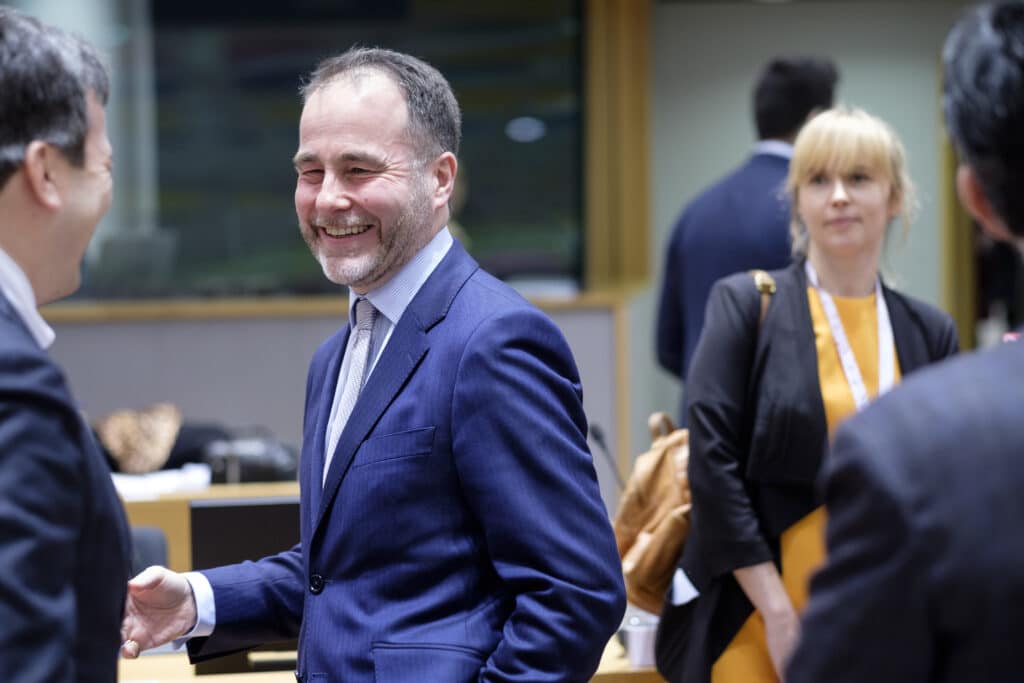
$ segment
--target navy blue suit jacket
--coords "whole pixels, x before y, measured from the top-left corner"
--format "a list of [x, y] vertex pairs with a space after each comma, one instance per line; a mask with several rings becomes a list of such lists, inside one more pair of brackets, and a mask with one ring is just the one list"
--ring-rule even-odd
[[657, 358], [661, 366], [684, 381], [702, 328], [705, 308], [714, 281], [731, 274], [756, 268], [771, 270], [785, 267], [790, 261], [789, 228], [789, 208], [783, 193], [789, 160], [777, 155], [761, 153], [752, 155], [744, 164], [703, 192], [685, 209], [673, 229], [665, 258], [656, 333]]
[[827, 531], [828, 562], [813, 579], [801, 642], [789, 666], [788, 682], [1007, 681], [1021, 678], [1020, 651], [1024, 636], [1024, 542], [1021, 535], [1024, 505], [1024, 343], [1019, 342], [960, 357], [915, 375], [842, 426], [836, 436], [824, 490], [829, 520]]
[[564, 339], [550, 320], [505, 285], [483, 272], [456, 242], [398, 321], [339, 439], [323, 490], [321, 484], [326, 426], [349, 330], [346, 326], [322, 345], [313, 358], [308, 379], [301, 467], [301, 544], [294, 549], [260, 561], [206, 572], [214, 590], [218, 626], [212, 636], [192, 649], [200, 657], [299, 634], [298, 673], [303, 681], [359, 683], [410, 681], [587, 681], [595, 670], [606, 641], [618, 627], [624, 610], [624, 592], [616, 547], [585, 440], [586, 428], [577, 369]]
[[23, 683], [111, 683], [117, 679], [117, 660], [130, 559], [128, 529], [124, 512], [111, 480], [109, 467], [97, 447], [70, 394], [60, 370], [40, 348], [8, 301], [0, 294], [0, 680]]

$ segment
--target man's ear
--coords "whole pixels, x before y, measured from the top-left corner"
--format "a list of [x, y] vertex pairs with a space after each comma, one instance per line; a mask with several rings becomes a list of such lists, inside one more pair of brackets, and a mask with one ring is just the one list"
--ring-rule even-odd
[[67, 162], [56, 148], [44, 142], [36, 140], [27, 145], [23, 163], [25, 182], [30, 192], [37, 202], [49, 209], [54, 210], [61, 208], [62, 200], [57, 181], [58, 174], [64, 170], [57, 165], [62, 164], [66, 166]]
[[455, 156], [450, 152], [443, 152], [433, 163], [431, 176], [434, 180], [431, 193], [436, 205], [447, 205], [453, 192], [458, 163]]
[[974, 170], [968, 164], [962, 164], [958, 167], [956, 180], [957, 190], [962, 203], [967, 210], [976, 220], [984, 231], [992, 237], [999, 240], [1008, 241], [1014, 240], [1012, 234], [1003, 221], [995, 211], [986, 195]]

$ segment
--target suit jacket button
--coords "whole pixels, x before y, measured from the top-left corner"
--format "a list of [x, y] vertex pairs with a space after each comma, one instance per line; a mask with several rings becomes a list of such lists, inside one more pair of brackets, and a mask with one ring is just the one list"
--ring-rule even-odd
[[309, 589], [312, 594], [317, 595], [321, 593], [324, 587], [324, 578], [319, 574], [314, 573], [310, 576]]

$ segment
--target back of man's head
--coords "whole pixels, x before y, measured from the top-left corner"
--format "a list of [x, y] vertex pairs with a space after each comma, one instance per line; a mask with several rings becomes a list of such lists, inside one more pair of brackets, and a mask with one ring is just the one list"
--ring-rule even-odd
[[72, 164], [83, 164], [85, 139], [89, 126], [86, 95], [91, 90], [100, 103], [105, 105], [109, 94], [109, 78], [106, 70], [94, 49], [86, 42], [12, 9], [0, 7], [0, 189], [23, 163], [26, 147], [34, 140], [44, 141], [60, 149]]
[[962, 160], [973, 170], [988, 200], [1010, 230], [1019, 237], [1024, 237], [1024, 2], [1018, 1], [992, 3], [973, 8], [957, 23], [948, 37], [943, 51], [944, 73], [944, 106], [946, 126]]
[[757, 80], [753, 93], [755, 122], [759, 139], [792, 139], [813, 111], [827, 109], [832, 106], [835, 86], [838, 79], [838, 72], [832, 61], [824, 58], [802, 57], [776, 57], [764, 66]]

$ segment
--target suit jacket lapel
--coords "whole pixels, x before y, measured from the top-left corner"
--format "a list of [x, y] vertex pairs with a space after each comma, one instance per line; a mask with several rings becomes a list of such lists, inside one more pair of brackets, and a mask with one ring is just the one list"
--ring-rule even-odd
[[818, 373], [817, 350], [807, 292], [807, 283], [801, 260], [782, 271], [777, 281], [778, 290], [775, 296], [780, 299], [785, 311], [785, 335], [772, 335], [783, 340], [785, 344], [791, 344], [795, 354], [792, 358], [791, 368], [796, 375], [795, 384], [800, 387], [799, 394], [807, 398], [810, 403], [810, 408], [815, 419], [820, 418], [820, 424], [825, 424], [825, 413], [820, 390], [820, 379]]
[[317, 517], [317, 526], [331, 502], [359, 447], [385, 410], [398, 394], [429, 348], [425, 333], [419, 325], [408, 322], [408, 310], [396, 328], [364, 387], [340, 436], [331, 461], [327, 479], [324, 484]]
[[917, 320], [913, 318], [907, 304], [897, 294], [885, 286], [883, 281], [883, 294], [889, 314], [901, 377], [905, 377], [909, 373], [924, 366], [932, 361], [923, 335]]
[[[396, 325], [389, 340], [366, 383], [341, 434], [333, 456], [319, 503], [315, 530], [320, 524], [351, 464], [356, 452], [390, 404], [395, 400], [428, 351], [430, 345], [428, 333], [446, 314], [455, 296], [478, 266], [456, 240], [447, 254], [418, 292]], [[317, 424], [318, 439], [323, 439], [334, 393], [325, 391], [321, 406], [323, 425]], [[340, 356], [330, 376], [337, 377]], [[317, 449], [323, 453], [324, 445]]]
[[316, 424], [313, 436], [315, 443], [310, 450], [313, 455], [309, 486], [311, 492], [309, 509], [314, 521], [317, 517], [324, 478], [323, 468], [325, 461], [327, 431], [342, 360], [351, 330], [347, 324], [343, 335], [338, 335], [339, 345], [329, 357], [320, 391], [320, 395], [316, 404], [318, 407]]

